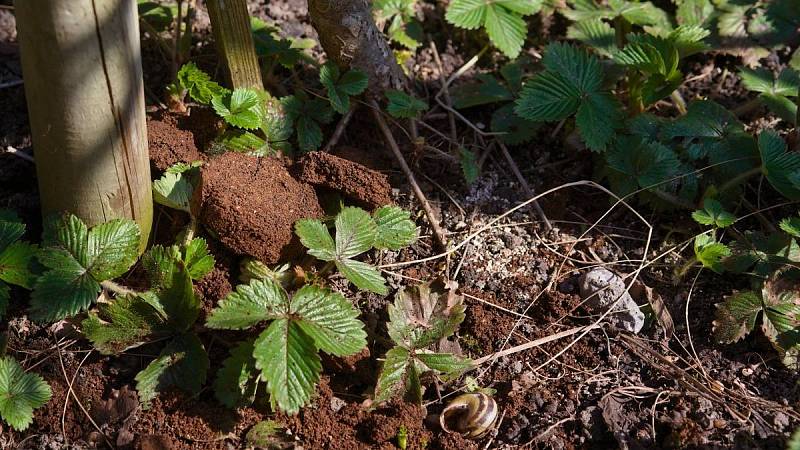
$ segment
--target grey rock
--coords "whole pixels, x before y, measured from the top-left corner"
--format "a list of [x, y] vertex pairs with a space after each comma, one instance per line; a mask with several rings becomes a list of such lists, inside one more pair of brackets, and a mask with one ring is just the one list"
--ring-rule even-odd
[[602, 314], [614, 307], [613, 312], [607, 316], [610, 323], [616, 327], [630, 332], [637, 333], [643, 328], [645, 316], [627, 291], [625, 282], [619, 276], [604, 268], [595, 268], [582, 275], [580, 281], [580, 293], [585, 302], [584, 305], [591, 314]]

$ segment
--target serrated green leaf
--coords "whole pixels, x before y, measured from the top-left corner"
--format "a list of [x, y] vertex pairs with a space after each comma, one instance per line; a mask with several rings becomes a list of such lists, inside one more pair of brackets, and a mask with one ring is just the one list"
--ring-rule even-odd
[[103, 354], [110, 355], [121, 353], [126, 350], [142, 345], [158, 331], [165, 331], [165, 317], [153, 305], [153, 300], [148, 301], [145, 296], [131, 295], [123, 295], [115, 298], [113, 302], [100, 305], [97, 312], [90, 312], [87, 318], [81, 322], [81, 329], [86, 338], [91, 341], [93, 346]]
[[[607, 151], [606, 162], [614, 177], [610, 176], [615, 192], [619, 195], [628, 195], [639, 188], [650, 189], [664, 189], [664, 183], [679, 174], [680, 164], [674, 152], [669, 148], [657, 142], [649, 142], [637, 136], [620, 136], [612, 147]], [[624, 185], [626, 189], [619, 189]]]
[[305, 116], [300, 116], [296, 122], [296, 129], [298, 140], [298, 145], [301, 151], [307, 152], [316, 150], [320, 148], [322, 144], [322, 131], [319, 125], [316, 121], [310, 119]]
[[610, 57], [617, 51], [615, 31], [608, 23], [598, 19], [591, 19], [583, 21], [577, 22], [570, 25], [567, 30], [567, 37], [570, 39], [578, 40], [591, 47], [603, 56]]
[[387, 112], [394, 117], [399, 118], [415, 118], [423, 111], [428, 110], [428, 104], [424, 101], [397, 90], [387, 90], [385, 94], [389, 102], [387, 108]]
[[178, 162], [174, 164], [165, 170], [166, 173], [180, 174], [185, 173], [191, 171], [196, 168], [201, 167], [204, 163], [199, 160], [191, 163]]
[[786, 143], [775, 131], [765, 130], [758, 136], [758, 145], [762, 161], [762, 172], [774, 189], [791, 200], [800, 200], [800, 154], [787, 151]]
[[377, 226], [374, 220], [367, 212], [360, 208], [354, 207], [345, 207], [336, 215], [335, 222], [336, 236], [335, 241], [336, 255], [338, 259], [352, 258], [371, 249], [376, 240]]
[[519, 55], [527, 33], [527, 28], [526, 23], [522, 16], [505, 8], [496, 5], [508, 4], [512, 2], [505, 2], [499, 1], [487, 5], [484, 25], [491, 42], [507, 56], [511, 59], [515, 58]]
[[679, 25], [694, 25], [703, 26], [715, 11], [714, 5], [712, 4], [710, 0], [681, 0], [677, 2], [676, 19]]
[[[762, 321], [762, 330], [779, 352], [784, 353], [800, 344], [800, 289], [798, 289], [800, 278], [800, 271], [791, 267], [787, 267], [778, 270], [772, 274], [763, 285], [761, 298], [763, 302], [764, 310]], [[794, 355], [788, 359], [796, 359], [796, 355]]]
[[252, 404], [255, 398], [257, 387], [257, 372], [253, 355], [254, 345], [253, 340], [247, 340], [240, 343], [230, 351], [230, 356], [223, 361], [222, 366], [217, 372], [214, 384], [215, 397], [224, 405], [230, 408], [236, 408]]
[[559, 73], [551, 71], [545, 71], [538, 74], [524, 86], [520, 97], [516, 102], [515, 112], [522, 117], [532, 121], [555, 121], [564, 119], [574, 114], [580, 105], [581, 91], [566, 78]]
[[796, 102], [784, 96], [765, 93], [759, 95], [759, 99], [764, 103], [771, 112], [781, 119], [793, 125], [797, 125], [797, 112], [798, 108]]
[[616, 129], [622, 127], [622, 116], [620, 112], [621, 106], [615, 96], [609, 93], [600, 93], [588, 94], [579, 107], [576, 116], [576, 125], [588, 148], [593, 151], [603, 151], [610, 144], [616, 133]]
[[452, 90], [451, 94], [454, 108], [463, 109], [481, 105], [512, 100], [513, 96], [512, 92], [497, 80], [494, 76], [487, 74], [480, 74], [476, 76], [477, 82], [462, 85]]
[[717, 273], [721, 273], [724, 271], [723, 258], [731, 255], [731, 251], [729, 247], [722, 243], [716, 241], [713, 237], [708, 234], [702, 234], [695, 237], [694, 249], [697, 260], [705, 267]]
[[465, 317], [463, 301], [463, 297], [457, 294], [452, 286], [447, 285], [440, 280], [434, 282], [405, 287], [399, 290], [395, 296], [394, 304], [388, 307], [390, 321], [387, 326], [389, 335], [397, 344], [410, 349], [421, 349], [453, 334]]
[[396, 206], [384, 206], [377, 209], [373, 214], [374, 221], [377, 226], [376, 233], [376, 237], [373, 246], [378, 249], [383, 249], [398, 250], [411, 244], [417, 239], [417, 231], [415, 223], [410, 219], [411, 215], [410, 212]]
[[346, 94], [352, 96], [359, 95], [365, 91], [368, 85], [368, 78], [365, 72], [358, 69], [352, 69], [343, 74], [336, 84], [337, 89], [341, 90]]
[[297, 95], [284, 97], [280, 99], [281, 104], [285, 112], [287, 123], [293, 123], [297, 133], [300, 150], [305, 152], [315, 150], [321, 146], [322, 140], [322, 131], [319, 125], [330, 123], [333, 119], [333, 111], [330, 106], [329, 102], [317, 98], [309, 99], [303, 95], [299, 94]]
[[464, 147], [459, 148], [460, 163], [462, 174], [467, 184], [471, 184], [477, 180], [480, 174], [480, 169], [477, 163], [477, 158], [472, 151]]
[[229, 150], [248, 154], [254, 156], [267, 156], [274, 155], [278, 148], [260, 137], [248, 131], [237, 129], [228, 129], [221, 135], [216, 138], [214, 141]]
[[142, 265], [147, 273], [151, 288], [155, 290], [159, 290], [169, 286], [173, 279], [174, 272], [180, 269], [182, 258], [179, 247], [176, 245], [166, 247], [157, 244], [153, 246], [142, 256], [141, 261]]
[[1, 220], [0, 221], [0, 252], [1, 252], [18, 239], [22, 237], [25, 231], [25, 226], [23, 223]]
[[704, 200], [703, 209], [695, 211], [692, 214], [693, 219], [697, 222], [703, 225], [711, 225], [720, 228], [725, 228], [731, 225], [735, 222], [735, 216], [724, 209], [721, 203], [714, 199], [708, 198]]
[[160, 393], [171, 387], [176, 387], [193, 394], [199, 393], [202, 386], [205, 382], [207, 373], [210, 363], [206, 352], [197, 336], [191, 333], [186, 333], [176, 337], [165, 346], [160, 355], [135, 377], [139, 399], [145, 409], [149, 408], [151, 401]]
[[252, 89], [240, 88], [230, 93], [223, 96], [215, 96], [211, 99], [211, 103], [217, 114], [221, 117], [229, 124], [243, 129], [252, 130], [258, 129], [261, 125], [261, 117], [259, 114], [259, 104], [260, 98], [258, 92]]
[[40, 322], [50, 322], [74, 315], [88, 308], [96, 299], [101, 289], [100, 285], [66, 250], [60, 249], [43, 250], [38, 256], [40, 261], [50, 268], [58, 263], [57, 267], [46, 272], [36, 280], [31, 297], [31, 314], [34, 319]]
[[415, 359], [425, 365], [427, 369], [442, 375], [447, 379], [454, 379], [466, 370], [472, 368], [473, 364], [471, 360], [467, 358], [463, 358], [453, 354], [447, 353], [436, 353], [416, 352]]
[[190, 277], [194, 280], [199, 280], [213, 270], [215, 262], [214, 257], [208, 253], [208, 248], [205, 239], [201, 238], [193, 238], [185, 247], [183, 261]]
[[758, 315], [762, 310], [762, 302], [760, 296], [754, 292], [750, 291], [742, 291], [734, 294], [726, 298], [724, 302], [716, 305], [717, 307], [715, 318], [713, 324], [715, 341], [725, 344], [735, 342], [741, 339], [754, 329]]
[[448, 22], [469, 30], [476, 29], [484, 24], [486, 13], [486, 2], [483, 0], [455, 0], [448, 5], [445, 18]]
[[87, 270], [96, 280], [101, 281], [112, 279], [125, 273], [136, 261], [138, 257], [138, 250], [140, 243], [140, 231], [135, 221], [116, 219], [111, 221], [98, 225], [89, 230], [87, 247], [90, 260]]
[[199, 103], [208, 105], [214, 96], [223, 96], [230, 91], [211, 80], [209, 75], [202, 71], [193, 63], [190, 62], [183, 65], [177, 75], [177, 80], [180, 86], [189, 93], [192, 99]]
[[26, 373], [22, 367], [12, 358], [8, 356], [0, 359], [0, 417], [17, 431], [25, 431], [32, 421], [34, 410], [44, 405], [50, 400], [52, 393], [49, 385], [38, 375], [31, 373]]
[[308, 336], [312, 338], [317, 348], [327, 353], [337, 356], [347, 356], [360, 352], [366, 345], [366, 333], [364, 329], [364, 324], [357, 319], [360, 313], [352, 304], [340, 294], [311, 285], [306, 285], [296, 292], [291, 300], [290, 313], [295, 317], [294, 321]]
[[271, 60], [276, 62], [288, 69], [292, 69], [304, 56], [303, 50], [305, 46], [301, 39], [285, 39], [280, 36], [277, 29], [271, 26], [265, 22], [255, 17], [251, 17], [251, 30], [255, 46], [256, 53], [260, 60]]
[[295, 224], [295, 231], [304, 246], [308, 249], [308, 253], [315, 257], [324, 261], [333, 261], [336, 257], [336, 247], [334, 240], [326, 226], [321, 221], [314, 219], [300, 219]]
[[385, 281], [378, 270], [373, 266], [363, 262], [350, 259], [336, 260], [336, 266], [339, 271], [358, 288], [370, 291], [384, 296], [388, 293], [388, 289], [385, 284]]
[[260, 322], [281, 317], [288, 309], [288, 298], [282, 287], [271, 279], [253, 280], [248, 284], [237, 286], [236, 291], [229, 294], [219, 302], [218, 306], [213, 310], [207, 319], [206, 326], [217, 329], [245, 329], [255, 325]]
[[280, 318], [272, 322], [269, 326], [255, 341], [253, 355], [256, 361], [256, 367], [262, 372], [262, 377], [267, 383], [271, 404], [287, 414], [295, 414], [311, 400], [322, 367], [313, 339], [304, 332], [299, 325], [285, 318]]
[[194, 189], [190, 181], [180, 173], [178, 174], [167, 172], [160, 179], [153, 181], [153, 198], [155, 202], [170, 208], [190, 213], [190, 203]]
[[156, 293], [166, 315], [168, 321], [172, 329], [176, 331], [187, 331], [195, 322], [199, 314], [201, 305], [194, 293], [192, 281], [188, 272], [184, 266], [179, 268], [173, 272], [171, 277], [166, 285]]
[[795, 237], [800, 237], [800, 218], [796, 217], [789, 218], [785, 218], [779, 223], [779, 227], [784, 231], [789, 234]]
[[35, 245], [20, 241], [17, 241], [5, 247], [4, 249], [0, 248], [0, 280], [23, 287], [27, 289], [32, 289], [37, 277], [31, 270], [31, 265], [37, 253], [38, 249]]
[[376, 385], [374, 399], [376, 403], [381, 403], [387, 401], [401, 393], [404, 389], [407, 369], [412, 362], [408, 350], [401, 347], [394, 347], [387, 352]]

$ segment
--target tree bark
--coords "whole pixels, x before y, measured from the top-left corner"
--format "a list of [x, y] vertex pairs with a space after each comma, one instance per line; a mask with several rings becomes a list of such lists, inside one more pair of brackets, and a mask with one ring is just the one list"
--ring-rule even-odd
[[313, 25], [319, 36], [320, 42], [328, 57], [343, 69], [356, 68], [365, 72], [369, 78], [369, 92], [380, 99], [387, 89], [405, 89], [405, 77], [397, 62], [384, 36], [375, 24], [369, 2], [365, 0], [308, 0], [309, 14]]
[[141, 251], [145, 249], [151, 229], [153, 209], [145, 117], [145, 108], [136, 0], [18, 0], [15, 5], [27, 102], [32, 133], [43, 213], [67, 211], [74, 213], [92, 226], [115, 218], [134, 219], [142, 231]]
[[207, 5], [218, 52], [223, 59], [228, 70], [228, 74], [233, 88], [250, 88], [263, 89], [263, 83], [251, 31], [250, 20], [246, 0], [207, 0]]

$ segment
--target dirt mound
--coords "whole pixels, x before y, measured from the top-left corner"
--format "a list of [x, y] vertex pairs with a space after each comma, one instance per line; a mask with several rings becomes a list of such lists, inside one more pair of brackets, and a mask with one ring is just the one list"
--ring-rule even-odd
[[199, 219], [226, 247], [239, 254], [250, 255], [268, 264], [272, 264], [293, 254], [293, 223], [300, 218], [317, 218], [323, 216], [323, 212], [312, 186], [296, 181], [279, 161], [268, 157], [258, 158], [236, 153], [227, 153], [212, 160], [202, 168], [200, 186], [195, 191], [193, 207]]
[[391, 188], [387, 176], [381, 173], [354, 162], [323, 152], [311, 152], [300, 159], [293, 168], [296, 178], [316, 186], [339, 191], [344, 195], [364, 207], [371, 209], [391, 203]]
[[168, 120], [163, 121], [159, 120], [149, 120], [147, 124], [150, 159], [155, 168], [161, 171], [165, 170], [172, 165], [178, 162], [184, 162], [188, 163], [202, 159], [201, 155], [196, 147], [194, 137], [192, 133], [178, 128]]

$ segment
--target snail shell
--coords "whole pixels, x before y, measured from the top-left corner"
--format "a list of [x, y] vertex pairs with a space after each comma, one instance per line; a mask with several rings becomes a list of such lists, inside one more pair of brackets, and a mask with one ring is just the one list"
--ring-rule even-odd
[[457, 433], [469, 439], [477, 439], [489, 432], [493, 428], [498, 416], [498, 407], [494, 399], [485, 393], [467, 393], [457, 397], [448, 404], [442, 412], [439, 419], [441, 427], [446, 433]]

